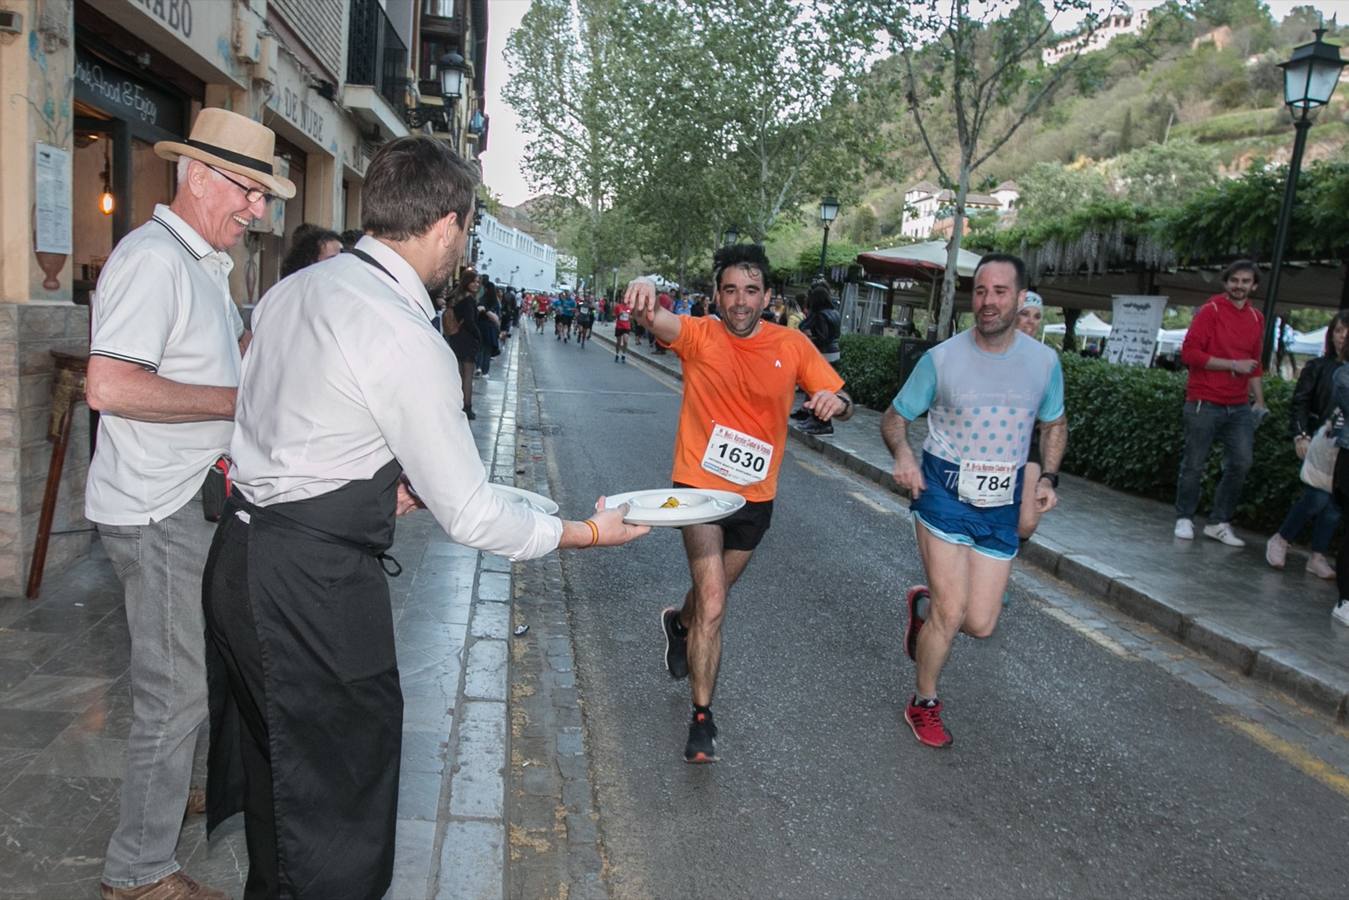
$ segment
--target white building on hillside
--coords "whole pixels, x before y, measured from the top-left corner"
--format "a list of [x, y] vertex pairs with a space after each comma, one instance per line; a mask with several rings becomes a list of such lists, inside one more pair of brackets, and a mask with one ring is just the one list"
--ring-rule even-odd
[[1149, 10], [1143, 9], [1134, 10], [1126, 6], [1110, 15], [1096, 30], [1088, 35], [1080, 32], [1064, 39], [1042, 51], [1042, 60], [1046, 66], [1051, 66], [1079, 52], [1088, 53], [1102, 49], [1118, 36], [1140, 34], [1145, 28], [1149, 19]]
[[[926, 240], [942, 230], [943, 222], [948, 235], [951, 229], [951, 209], [955, 199], [955, 193], [927, 181], [923, 181], [908, 189], [904, 195], [904, 211], [901, 223], [901, 233], [904, 237], [919, 241]], [[1001, 183], [990, 193], [969, 192], [966, 197], [966, 216], [991, 211], [1003, 216], [1012, 210], [1020, 195], [1016, 182], [1008, 180]]]
[[521, 230], [506, 226], [490, 214], [484, 213], [479, 216], [476, 232], [478, 242], [476, 263], [477, 271], [488, 276], [499, 286], [509, 286], [530, 291], [546, 291], [554, 288], [557, 278], [558, 253], [554, 247], [540, 242]]

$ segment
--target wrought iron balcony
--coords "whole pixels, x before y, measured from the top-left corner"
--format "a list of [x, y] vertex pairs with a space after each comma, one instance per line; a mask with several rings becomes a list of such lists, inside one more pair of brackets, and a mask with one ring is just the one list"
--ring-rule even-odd
[[408, 57], [408, 50], [378, 0], [351, 0], [348, 51], [347, 84], [373, 86], [395, 110], [401, 113], [406, 104]]

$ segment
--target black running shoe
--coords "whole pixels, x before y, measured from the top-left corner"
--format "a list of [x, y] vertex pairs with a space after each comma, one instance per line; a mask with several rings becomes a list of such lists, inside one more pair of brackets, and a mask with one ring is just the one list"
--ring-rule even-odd
[[819, 436], [831, 435], [835, 432], [832, 423], [819, 420], [812, 417], [799, 427], [801, 431], [807, 434]]
[[695, 712], [689, 727], [688, 738], [684, 752], [685, 762], [693, 764], [711, 763], [718, 761], [716, 750], [717, 729], [709, 712]]
[[673, 606], [664, 610], [661, 615], [661, 623], [666, 642], [666, 646], [664, 659], [666, 667], [672, 678], [678, 680], [688, 677], [687, 646], [687, 631], [678, 622], [679, 610]]

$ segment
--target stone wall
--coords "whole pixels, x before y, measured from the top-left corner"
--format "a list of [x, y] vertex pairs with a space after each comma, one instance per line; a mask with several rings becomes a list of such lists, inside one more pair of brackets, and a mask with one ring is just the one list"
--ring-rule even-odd
[[[26, 303], [0, 302], [0, 595], [21, 595], [25, 588], [53, 446], [47, 439], [54, 368], [50, 350], [81, 354], [88, 353], [89, 309], [66, 301], [33, 300]], [[75, 409], [73, 429], [59, 491], [52, 531], [67, 531], [91, 528], [83, 516], [84, 486], [89, 464], [89, 413], [82, 401]], [[52, 537], [45, 566], [48, 576], [89, 552], [92, 535], [88, 531]]]

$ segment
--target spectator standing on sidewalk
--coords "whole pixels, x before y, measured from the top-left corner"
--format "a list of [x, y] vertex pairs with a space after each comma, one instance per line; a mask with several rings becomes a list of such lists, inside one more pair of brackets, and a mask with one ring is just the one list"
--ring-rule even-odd
[[296, 229], [291, 239], [291, 246], [280, 267], [280, 278], [284, 278], [305, 267], [336, 255], [342, 251], [344, 246], [341, 235], [331, 230], [309, 223], [301, 223]]
[[[839, 341], [841, 334], [841, 317], [834, 307], [830, 290], [824, 282], [818, 282], [811, 286], [808, 296], [809, 313], [801, 323], [800, 328], [823, 357], [837, 371], [840, 355]], [[815, 435], [829, 435], [835, 433], [832, 423], [821, 420], [801, 407], [792, 417], [804, 422], [799, 428], [805, 433]], [[803, 419], [801, 412], [807, 412]]]
[[1231, 263], [1223, 273], [1224, 293], [1213, 295], [1195, 315], [1182, 345], [1181, 358], [1189, 370], [1183, 416], [1184, 447], [1177, 487], [1174, 537], [1187, 540], [1194, 538], [1193, 517], [1199, 505], [1202, 478], [1214, 440], [1222, 443], [1224, 454], [1222, 472], [1204, 534], [1229, 546], [1240, 547], [1246, 543], [1232, 531], [1231, 520], [1252, 461], [1254, 431], [1267, 411], [1264, 400], [1260, 361], [1264, 323], [1262, 314], [1250, 303], [1259, 281], [1258, 267], [1249, 259]]
[[485, 377], [490, 374], [491, 359], [500, 354], [499, 338], [501, 319], [501, 308], [496, 287], [485, 274], [480, 277], [482, 290], [478, 305], [478, 327], [481, 338], [477, 359], [477, 367], [480, 374]]
[[473, 269], [465, 269], [461, 274], [458, 286], [450, 293], [442, 322], [444, 335], [458, 363], [462, 387], [463, 411], [468, 419], [473, 420], [476, 416], [472, 408], [473, 378], [482, 341], [478, 323], [479, 308], [478, 304], [479, 276]]
[[[1342, 363], [1346, 338], [1349, 333], [1349, 311], [1341, 311], [1327, 329], [1324, 354], [1304, 366], [1296, 385], [1291, 405], [1290, 428], [1297, 457], [1305, 460], [1312, 438], [1326, 421], [1335, 417], [1334, 378]], [[1322, 578], [1334, 578], [1337, 574], [1326, 555], [1341, 517], [1341, 509], [1330, 492], [1306, 483], [1301, 496], [1288, 512], [1282, 525], [1266, 544], [1266, 560], [1273, 568], [1284, 569], [1288, 543], [1298, 537], [1308, 522], [1313, 522], [1311, 552], [1305, 571]]]
[[[1333, 498], [1342, 510], [1349, 504], [1349, 451], [1349, 428], [1343, 424], [1345, 417], [1349, 416], [1349, 365], [1342, 365], [1336, 370], [1333, 381], [1334, 413], [1342, 419], [1336, 438], [1338, 450], [1334, 466], [1333, 485]], [[1332, 611], [1333, 621], [1349, 627], [1349, 531], [1344, 531], [1336, 560], [1338, 599]], [[1341, 360], [1349, 363], [1349, 343], [1348, 341]]]
[[202, 484], [229, 447], [246, 332], [227, 285], [233, 262], [226, 252], [241, 241], [251, 221], [266, 218], [269, 200], [295, 196], [294, 183], [273, 173], [274, 133], [257, 122], [221, 108], [200, 111], [187, 143], [158, 142], [155, 154], [177, 162], [177, 192], [170, 206], [157, 205], [150, 221], [128, 234], [113, 251], [100, 276], [93, 315], [86, 395], [90, 408], [101, 412], [97, 447], [88, 474], [84, 514], [94, 522], [123, 588], [131, 646], [130, 680], [133, 706], [118, 822], [108, 845], [100, 890], [103, 900], [141, 898], [221, 900], [227, 895], [188, 879], [175, 858], [200, 728], [208, 714], [201, 582], [214, 529], [202, 500]]

